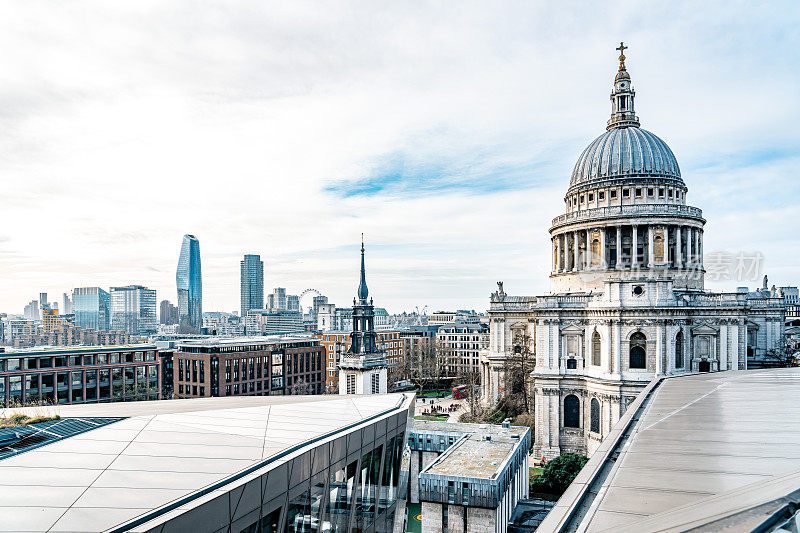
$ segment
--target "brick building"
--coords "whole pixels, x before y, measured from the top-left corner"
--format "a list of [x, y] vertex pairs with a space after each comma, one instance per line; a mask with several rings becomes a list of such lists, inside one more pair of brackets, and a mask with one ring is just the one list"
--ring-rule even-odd
[[[339, 377], [337, 363], [340, 357], [350, 349], [351, 339], [349, 331], [327, 331], [313, 335], [326, 350], [326, 366], [325, 387], [326, 392], [333, 392], [337, 390]], [[384, 350], [388, 361], [389, 381], [404, 379], [403, 362], [405, 355], [405, 340], [401, 335], [401, 331], [393, 330], [376, 331], [376, 343], [378, 348]]]
[[155, 344], [139, 344], [123, 346], [87, 346], [64, 348], [30, 349], [0, 352], [0, 407], [24, 404], [66, 404], [159, 399], [161, 392], [160, 367]]
[[173, 397], [178, 398], [260, 395], [320, 394], [324, 391], [324, 370], [325, 350], [317, 340], [309, 338], [234, 338], [191, 341], [179, 343], [173, 357]]

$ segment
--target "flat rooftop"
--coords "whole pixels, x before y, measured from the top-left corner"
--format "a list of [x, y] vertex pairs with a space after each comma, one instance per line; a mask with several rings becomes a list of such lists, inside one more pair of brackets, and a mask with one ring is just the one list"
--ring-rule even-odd
[[[0, 460], [0, 531], [105, 531], [194, 495], [214, 484], [228, 484], [255, 467], [269, 469], [272, 465], [258, 466], [288, 450], [305, 450], [305, 444], [394, 410], [408, 410], [412, 395], [389, 394], [362, 396], [283, 396], [215, 398], [61, 406], [52, 408], [62, 417], [58, 423], [69, 424], [79, 420], [89, 423], [102, 417], [125, 417], [120, 420]], [[5, 409], [5, 416], [14, 411], [40, 415], [43, 408]]]
[[460, 434], [462, 438], [452, 445], [421, 473], [428, 474], [478, 479], [494, 479], [501, 473], [505, 464], [513, 455], [529, 428], [525, 427], [514, 427], [504, 428], [500, 425], [442, 422], [414, 420], [411, 430], [412, 434], [417, 435], [429, 433]]
[[505, 441], [486, 441], [479, 438], [468, 438], [453, 445], [447, 454], [442, 456], [441, 460], [435, 462], [423, 472], [438, 475], [491, 479], [497, 476], [501, 470], [501, 466], [505, 460], [511, 457], [515, 446], [519, 441], [513, 442], [509, 439]]
[[113, 345], [88, 345], [66, 346], [44, 346], [25, 348], [6, 348], [5, 352], [0, 352], [0, 357], [7, 355], [25, 355], [71, 353], [79, 353], [98, 352], [128, 350], [149, 350], [156, 349], [155, 343], [139, 343], [137, 344]]
[[542, 524], [538, 531], [639, 532], [650, 531], [685, 531], [693, 528], [738, 531], [751, 531], [779, 504], [779, 500], [800, 488], [800, 387], [800, 368], [718, 372], [668, 378], [650, 385], [626, 413]]

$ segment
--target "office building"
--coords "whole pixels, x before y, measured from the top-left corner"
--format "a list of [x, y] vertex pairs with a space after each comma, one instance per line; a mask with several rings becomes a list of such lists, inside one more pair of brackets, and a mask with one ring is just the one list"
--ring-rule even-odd
[[41, 319], [39, 311], [39, 304], [38, 300], [33, 300], [25, 306], [24, 311], [24, 315], [27, 320], [37, 321]]
[[42, 321], [43, 331], [46, 333], [50, 333], [54, 327], [61, 325], [65, 323], [63, 319], [59, 315], [59, 310], [48, 307], [42, 310]]
[[199, 240], [194, 235], [184, 235], [176, 273], [177, 295], [177, 304], [179, 316], [179, 330], [183, 333], [199, 333], [202, 323], [202, 282]]
[[244, 395], [277, 395], [322, 394], [324, 385], [324, 348], [314, 339], [285, 337], [272, 339], [260, 338], [213, 339], [178, 343], [173, 359], [174, 398], [237, 396]]
[[50, 308], [50, 303], [48, 299], [48, 294], [46, 293], [40, 293], [39, 296], [39, 306], [41, 310], [48, 308]]
[[68, 293], [63, 293], [63, 305], [62, 314], [65, 315], [69, 314], [73, 314], [72, 301]]
[[0, 352], [0, 403], [3, 407], [25, 404], [62, 404], [142, 400], [157, 400], [160, 396], [160, 386], [158, 360], [155, 345], [149, 344], [99, 347], [93, 346], [83, 346], [71, 348], [31, 349]]
[[[111, 405], [72, 405], [59, 408], [61, 420], [28, 426], [25, 433], [49, 444], [37, 447], [18, 440], [13, 454], [0, 454], [0, 477], [6, 487], [21, 487], [4, 498], [2, 527], [9, 531], [79, 531], [86, 533], [106, 531], [169, 532], [348, 532], [379, 533], [393, 531], [396, 517], [402, 521], [402, 513], [397, 511], [406, 425], [413, 411], [413, 396], [400, 394], [368, 397], [262, 397], [135, 402]], [[51, 424], [59, 424], [60, 439], [46, 432]]]
[[90, 329], [106, 331], [110, 329], [111, 313], [111, 298], [109, 293], [98, 287], [78, 287], [73, 290], [73, 310], [75, 317], [75, 325], [83, 329]]
[[266, 306], [266, 309], [270, 311], [278, 311], [287, 310], [287, 298], [286, 289], [281, 287], [273, 288], [273, 292], [268, 295]]
[[436, 335], [440, 348], [440, 354], [443, 358], [443, 371], [445, 376], [452, 377], [457, 377], [477, 375], [481, 374], [480, 357], [481, 353], [488, 348], [489, 340], [489, 326], [478, 322], [462, 322], [456, 321], [439, 327]]
[[250, 309], [264, 309], [264, 277], [263, 260], [262, 262], [259, 255], [245, 255], [243, 260], [240, 263], [241, 316], [246, 317]]
[[410, 448], [408, 504], [420, 504], [422, 531], [475, 532], [506, 533], [515, 508], [529, 494], [529, 463], [528, 454], [531, 444], [531, 433], [529, 427], [514, 427], [506, 422], [502, 426], [494, 425], [439, 422], [414, 420], [408, 432], [407, 442]]
[[111, 299], [111, 329], [124, 331], [129, 334], [145, 336], [155, 334], [157, 329], [156, 310], [156, 291], [139, 285], [130, 285], [122, 287], [112, 287], [110, 295]]
[[280, 311], [260, 310], [251, 309], [244, 324], [248, 335], [252, 334], [265, 335], [276, 335], [298, 333], [304, 332], [304, 328], [301, 314], [297, 311], [292, 311], [284, 310]]
[[159, 324], [166, 325], [171, 325], [178, 324], [179, 318], [178, 312], [178, 308], [169, 301], [164, 299], [160, 304]]

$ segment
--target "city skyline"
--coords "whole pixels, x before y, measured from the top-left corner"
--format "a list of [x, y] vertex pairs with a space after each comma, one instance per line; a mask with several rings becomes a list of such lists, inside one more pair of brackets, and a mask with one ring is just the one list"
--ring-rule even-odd
[[[258, 253], [264, 262], [265, 288], [286, 287], [289, 294], [316, 287], [338, 305], [348, 305], [355, 287], [353, 255], [361, 232], [367, 233], [371, 291], [390, 312], [465, 307], [482, 311], [497, 279], [516, 295], [548, 292], [550, 242], [545, 227], [559, 213], [574, 161], [605, 119], [614, 45], [625, 39], [643, 127], [657, 131], [676, 152], [692, 204], [701, 205], [709, 222], [705, 236], [706, 265], [714, 251], [764, 255], [759, 267], [776, 285], [796, 285], [800, 274], [794, 260], [800, 250], [791, 225], [800, 197], [793, 177], [798, 156], [798, 54], [797, 13], [778, 3], [756, 9], [688, 4], [625, 6], [626, 17], [611, 9], [587, 6], [579, 20], [566, 11], [530, 6], [493, 13], [474, 5], [425, 13], [397, 6], [375, 6], [369, 12], [309, 13], [308, 5], [258, 7], [233, 13], [216, 8], [217, 23], [153, 5], [136, 24], [121, 7], [100, 6], [81, 14], [62, 6], [4, 8], [5, 29], [0, 40], [6, 50], [19, 50], [0, 73], [0, 169], [6, 181], [0, 231], [0, 312], [19, 313], [40, 291], [58, 295], [73, 288], [140, 284], [156, 290], [158, 299], [175, 301], [176, 242], [187, 232], [203, 240], [204, 309], [230, 311], [240, 308], [239, 264], [243, 254]], [[760, 286], [759, 274], [746, 281], [707, 279], [711, 289], [734, 290], [737, 285]], [[123, 27], [127, 39], [108, 47], [97, 46], [105, 33]], [[60, 232], [53, 232], [49, 213], [60, 208]], [[191, 38], [194, 31], [212, 37], [200, 43]], [[59, 24], [87, 16], [87, 25]], [[174, 27], [174, 19], [187, 19], [186, 26]], [[115, 66], [126, 53], [125, 71]], [[81, 37], [68, 31], [86, 27]]]

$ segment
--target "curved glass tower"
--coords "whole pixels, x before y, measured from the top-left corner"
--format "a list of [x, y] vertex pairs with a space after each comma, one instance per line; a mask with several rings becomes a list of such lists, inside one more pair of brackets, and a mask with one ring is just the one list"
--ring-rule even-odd
[[202, 291], [201, 268], [199, 241], [194, 235], [184, 235], [176, 275], [178, 307], [179, 315], [179, 332], [184, 333], [199, 333], [202, 322]]

